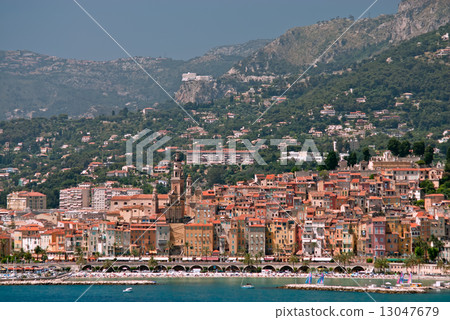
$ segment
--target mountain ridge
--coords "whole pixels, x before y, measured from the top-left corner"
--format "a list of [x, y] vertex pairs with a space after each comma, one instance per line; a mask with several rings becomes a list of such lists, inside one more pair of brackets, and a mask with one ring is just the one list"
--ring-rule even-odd
[[[94, 61], [66, 59], [19, 50], [19, 51], [0, 51], [0, 120], [22, 117], [51, 116], [64, 113], [72, 117], [92, 117], [99, 114], [109, 114], [122, 108], [139, 109], [155, 106], [170, 99], [131, 59], [119, 59], [108, 61]], [[275, 40], [255, 40], [242, 44], [214, 47], [202, 56], [185, 61], [162, 58], [139, 57], [135, 58], [165, 89], [181, 103], [206, 103], [223, 96], [228, 92], [236, 92], [247, 84], [254, 81], [269, 83], [277, 78], [295, 75], [304, 70], [341, 34], [354, 22], [351, 18], [335, 19], [309, 26], [292, 28]], [[328, 73], [345, 68], [357, 61], [368, 57], [387, 48], [392, 45], [438, 28], [450, 21], [450, 6], [446, 6], [446, 0], [404, 0], [400, 3], [398, 12], [394, 15], [381, 15], [373, 19], [363, 18], [323, 56], [323, 60], [310, 73], [324, 72]], [[181, 82], [181, 75], [186, 72], [193, 72], [202, 75], [211, 75], [216, 79], [210, 83], [194, 82]]]
[[[8, 119], [20, 117], [49, 116], [65, 113], [71, 116], [90, 117], [126, 107], [131, 108], [141, 108], [154, 105], [170, 99], [130, 58], [122, 58], [106, 61], [98, 61], [67, 59], [36, 53], [26, 50], [0, 51], [0, 95], [3, 99], [0, 103], [1, 119]], [[205, 55], [184, 61], [167, 58], [134, 57], [172, 96], [180, 87], [182, 73], [193, 72], [217, 77], [223, 74], [236, 62], [268, 42], [268, 40], [253, 40], [246, 43], [212, 48]]]

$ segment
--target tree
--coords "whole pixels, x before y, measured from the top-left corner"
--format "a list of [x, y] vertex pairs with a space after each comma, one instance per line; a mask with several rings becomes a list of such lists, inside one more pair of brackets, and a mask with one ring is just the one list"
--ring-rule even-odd
[[362, 152], [363, 154], [363, 160], [365, 161], [369, 161], [371, 157], [370, 151], [368, 147], [365, 147]]
[[207, 180], [208, 187], [212, 187], [215, 184], [221, 184], [225, 183], [225, 179], [224, 179], [226, 172], [225, 168], [222, 166], [211, 166], [210, 168], [209, 166], [206, 176], [206, 182]]
[[39, 246], [37, 246], [34, 251], [38, 260], [40, 257], [42, 261], [42, 256], [47, 252]]
[[442, 251], [444, 246], [444, 243], [440, 240], [434, 235], [431, 235], [430, 239], [429, 240], [433, 248], [434, 247], [435, 247], [439, 249], [439, 251]]
[[169, 260], [170, 262], [170, 258], [171, 250], [172, 252], [174, 246], [172, 242], [172, 241], [169, 240], [166, 245], [165, 248], [167, 252]]
[[354, 256], [352, 252], [344, 252], [333, 257], [334, 261], [336, 261], [339, 265], [343, 265], [343, 269], [346, 270], [346, 267], [348, 263], [350, 263]]
[[426, 194], [431, 194], [436, 192], [433, 182], [432, 182], [429, 180], [425, 180], [421, 182], [420, 181], [419, 187], [423, 189]]
[[293, 254], [289, 257], [289, 261], [292, 265], [293, 270], [295, 268], [295, 264], [299, 262], [299, 258], [295, 255]]
[[255, 256], [255, 264], [258, 266], [261, 262], [261, 258], [264, 257], [264, 253], [261, 251], [260, 251], [256, 253]]
[[75, 250], [75, 254], [77, 257], [76, 263], [79, 267], [81, 270], [81, 266], [85, 264], [86, 262], [86, 261], [84, 257], [84, 253], [81, 247], [79, 246], [77, 246]]
[[404, 157], [407, 156], [410, 152], [410, 150], [411, 146], [409, 141], [405, 140], [406, 141], [402, 141], [399, 146], [399, 155], [400, 157]]
[[429, 247], [427, 251], [428, 252], [428, 256], [431, 261], [435, 261], [439, 254], [439, 249], [435, 247]]
[[329, 170], [333, 170], [337, 167], [339, 160], [338, 154], [334, 151], [330, 151], [328, 154], [326, 159], [325, 160], [325, 165], [328, 171]]
[[158, 262], [155, 260], [153, 256], [149, 259], [148, 264], [148, 266], [151, 271], [152, 271], [158, 266]]
[[408, 257], [408, 258], [404, 260], [404, 266], [409, 269], [410, 269], [419, 264], [419, 261], [416, 255], [413, 254]]
[[357, 162], [357, 157], [356, 152], [351, 152], [349, 156], [347, 157], [347, 161], [350, 166], [354, 166]]
[[186, 257], [188, 255], [189, 243], [190, 242], [185, 242], [184, 245], [185, 249], [184, 254]]
[[111, 268], [113, 264], [114, 263], [110, 260], [106, 260], [106, 262], [105, 260], [102, 266], [102, 269], [106, 271], [105, 272], [111, 271], [112, 270]]
[[422, 258], [423, 258], [425, 254], [425, 250], [422, 247], [418, 246], [414, 249], [414, 253], [417, 257]]
[[30, 262], [32, 259], [32, 254], [29, 252], [25, 252], [24, 257], [25, 261]]
[[309, 267], [310, 264], [310, 260], [304, 260], [303, 258], [302, 262], [302, 266]]
[[252, 265], [254, 263], [254, 259], [253, 261], [251, 254], [247, 253], [244, 255], [244, 259], [243, 263], [248, 266]]
[[131, 253], [133, 257], [138, 257], [140, 255], [140, 251], [135, 248], [131, 251]]
[[388, 144], [387, 149], [391, 151], [393, 155], [397, 156], [399, 154], [400, 148], [400, 141], [394, 137], [388, 141]]
[[378, 258], [375, 260], [374, 267], [377, 269], [382, 270], [383, 273], [385, 273], [385, 270], [389, 268], [389, 263], [387, 259], [385, 258]]
[[425, 150], [424, 156], [424, 160], [427, 165], [429, 165], [433, 162], [434, 156], [434, 148], [431, 146], [427, 146], [427, 148]]
[[425, 142], [423, 141], [418, 141], [413, 144], [413, 151], [415, 155], [419, 156], [423, 156], [425, 151]]

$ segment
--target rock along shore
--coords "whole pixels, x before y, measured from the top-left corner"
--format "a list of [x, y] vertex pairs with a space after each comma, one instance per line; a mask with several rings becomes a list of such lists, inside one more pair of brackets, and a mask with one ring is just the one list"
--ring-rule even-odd
[[155, 285], [156, 283], [155, 281], [147, 280], [116, 280], [104, 279], [94, 280], [96, 279], [88, 280], [66, 280], [58, 279], [56, 280], [20, 280], [0, 281], [0, 286], [19, 285]]
[[279, 287], [284, 289], [303, 290], [333, 291], [358, 292], [378, 293], [399, 294], [426, 293], [432, 290], [428, 287], [393, 287], [389, 288], [377, 287], [370, 287], [348, 286], [328, 286], [324, 285], [304, 284], [289, 284]]

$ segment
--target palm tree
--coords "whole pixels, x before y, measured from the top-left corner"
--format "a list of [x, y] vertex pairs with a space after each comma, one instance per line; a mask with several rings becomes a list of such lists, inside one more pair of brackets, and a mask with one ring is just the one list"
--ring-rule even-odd
[[249, 266], [253, 264], [254, 262], [252, 258], [251, 254], [247, 253], [244, 256], [244, 261], [243, 261], [245, 265]]
[[44, 250], [39, 246], [38, 246], [34, 249], [35, 255], [36, 253], [36, 258], [39, 259], [39, 256], [43, 254], [46, 251]]
[[260, 251], [256, 253], [255, 256], [255, 263], [257, 266], [261, 263], [261, 259], [264, 255], [265, 254], [261, 251]]
[[115, 242], [114, 241], [113, 248], [113, 254], [115, 258], [116, 256], [117, 251], [118, 247], [118, 244]]
[[26, 252], [24, 255], [24, 259], [29, 263], [32, 259], [32, 254], [30, 252]]
[[94, 252], [94, 254], [93, 254], [96, 260], [98, 261], [99, 257], [100, 257], [100, 253], [98, 252]]
[[302, 259], [302, 266], [309, 266], [310, 264], [310, 260], [306, 260]]
[[151, 271], [152, 271], [158, 266], [158, 262], [155, 260], [153, 256], [149, 259], [148, 266]]
[[135, 247], [131, 252], [132, 256], [134, 257], [138, 257], [140, 254], [139, 249], [138, 251]]
[[277, 245], [276, 243], [275, 248], [275, 253], [278, 260], [279, 258], [280, 248], [278, 243]]
[[113, 264], [113, 262], [109, 260], [108, 260], [104, 261], [104, 262], [102, 266], [102, 269], [106, 271], [104, 272], [108, 272], [111, 268]]
[[411, 269], [417, 265], [419, 264], [419, 260], [417, 256], [413, 254], [412, 254], [404, 261], [404, 265], [407, 269]]
[[343, 268], [345, 272], [347, 272], [347, 268], [346, 267], [348, 263], [350, 263], [353, 258], [353, 253], [351, 252], [344, 252], [342, 253], [337, 255], [332, 258], [340, 265], [343, 265]]
[[166, 244], [165, 249], [167, 250], [168, 256], [169, 262], [170, 260], [170, 256], [171, 250], [172, 250], [174, 246], [172, 242], [172, 241], [169, 240]]
[[441, 259], [440, 258], [437, 262], [437, 267], [445, 272], [445, 262]]
[[289, 262], [292, 263], [292, 268], [295, 269], [295, 264], [299, 262], [299, 258], [296, 255], [292, 254], [289, 259]]
[[385, 273], [385, 271], [388, 267], [389, 269], [389, 263], [387, 259], [385, 258], [377, 258], [375, 261], [374, 266], [377, 270], [378, 269], [382, 270], [383, 273]]
[[188, 253], [189, 243], [190, 242], [186, 242], [184, 243], [185, 249], [184, 255], [187, 256]]
[[413, 243], [414, 254], [419, 258], [427, 260], [427, 252], [429, 247], [427, 242], [423, 240], [423, 239], [419, 237], [420, 238], [415, 239]]
[[79, 267], [81, 270], [81, 266], [86, 263], [86, 259], [85, 261], [83, 249], [79, 246], [77, 246], [75, 250], [75, 251], [77, 258], [76, 263]]
[[205, 255], [208, 261], [208, 257], [211, 253], [211, 252], [208, 247], [205, 247]]

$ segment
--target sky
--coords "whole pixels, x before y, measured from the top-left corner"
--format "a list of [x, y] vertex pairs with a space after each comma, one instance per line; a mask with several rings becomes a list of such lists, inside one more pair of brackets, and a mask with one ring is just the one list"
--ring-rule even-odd
[[[77, 0], [132, 56], [166, 57], [185, 60], [202, 55], [211, 48], [222, 45], [242, 43], [257, 39], [272, 39], [278, 37], [290, 28], [307, 25], [337, 17], [359, 16], [376, 0], [145, 0]], [[26, 50], [66, 58], [94, 60], [110, 60], [127, 56], [77, 5], [73, 0], [0, 0], [0, 50]], [[400, 0], [379, 0], [368, 13], [372, 18], [382, 14], [391, 14], [396, 12]]]

